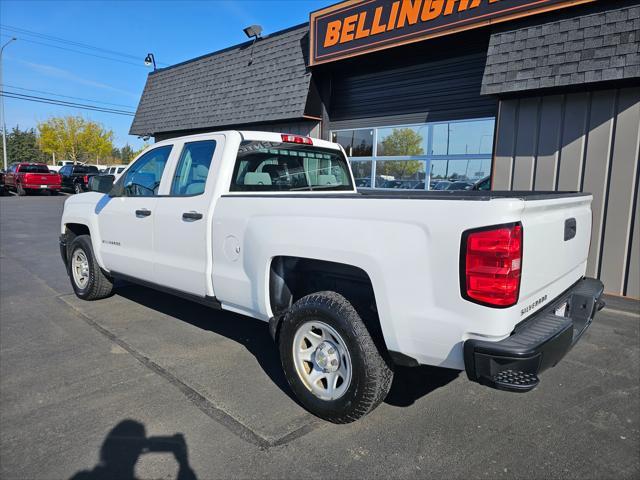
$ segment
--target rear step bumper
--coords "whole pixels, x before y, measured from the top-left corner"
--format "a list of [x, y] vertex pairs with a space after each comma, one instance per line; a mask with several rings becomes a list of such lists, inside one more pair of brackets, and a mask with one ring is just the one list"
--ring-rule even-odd
[[[545, 308], [517, 327], [512, 335], [499, 342], [492, 342], [474, 339], [465, 341], [464, 346], [465, 369], [470, 380], [496, 389], [517, 392], [524, 392], [532, 390], [539, 384], [538, 373], [556, 365], [579, 339], [591, 323], [596, 312], [604, 307], [604, 303], [601, 299], [604, 285], [598, 279], [584, 278]], [[565, 316], [558, 316], [554, 312], [566, 302], [567, 306]]]

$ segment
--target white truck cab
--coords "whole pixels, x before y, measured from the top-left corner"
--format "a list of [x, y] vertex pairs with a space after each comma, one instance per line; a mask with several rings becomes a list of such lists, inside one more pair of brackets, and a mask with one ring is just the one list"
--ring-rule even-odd
[[339, 145], [322, 140], [269, 132], [227, 131], [170, 139], [154, 144], [139, 155], [113, 184], [109, 177], [95, 177], [90, 192], [68, 198], [61, 221], [61, 253], [77, 296], [91, 301], [112, 294], [114, 278], [119, 277], [268, 322], [279, 349], [286, 378], [302, 404], [318, 416], [334, 422], [350, 422], [369, 412], [383, 400], [390, 387], [394, 365], [432, 365], [464, 370], [471, 380], [502, 390], [527, 392], [539, 384], [538, 373], [558, 362], [585, 331], [601, 303], [602, 283], [584, 278], [591, 231], [591, 195], [578, 193], [455, 191], [357, 191], [347, 158]]

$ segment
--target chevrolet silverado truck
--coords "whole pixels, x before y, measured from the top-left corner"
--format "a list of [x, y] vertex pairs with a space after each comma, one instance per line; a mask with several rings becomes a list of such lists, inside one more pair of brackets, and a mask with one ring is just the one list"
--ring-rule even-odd
[[66, 199], [61, 222], [60, 250], [76, 295], [87, 301], [109, 296], [118, 277], [211, 306], [268, 322], [289, 385], [303, 406], [321, 418], [338, 423], [351, 422], [373, 410], [388, 394], [395, 366], [431, 365], [466, 371], [469, 380], [501, 390], [523, 393], [537, 387], [541, 371], [556, 365], [584, 333], [602, 304], [603, 283], [585, 276], [591, 229], [591, 196], [585, 193], [468, 191], [357, 190], [345, 151], [337, 144], [295, 135], [244, 131], [227, 131], [163, 140], [145, 150], [114, 184], [112, 176], [95, 176], [90, 183], [90, 191]]
[[5, 175], [5, 188], [14, 190], [19, 196], [23, 196], [30, 192], [48, 192], [51, 194], [57, 194], [61, 189], [61, 179], [59, 173], [51, 172], [46, 164], [36, 163], [15, 163], [10, 165]]

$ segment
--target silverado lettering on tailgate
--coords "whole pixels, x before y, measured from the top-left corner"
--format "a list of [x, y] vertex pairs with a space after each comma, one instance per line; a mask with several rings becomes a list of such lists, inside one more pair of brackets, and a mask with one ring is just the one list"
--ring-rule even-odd
[[521, 316], [522, 316], [531, 311], [540, 305], [547, 301], [547, 295], [544, 295], [544, 296], [538, 299], [529, 305], [521, 309]]

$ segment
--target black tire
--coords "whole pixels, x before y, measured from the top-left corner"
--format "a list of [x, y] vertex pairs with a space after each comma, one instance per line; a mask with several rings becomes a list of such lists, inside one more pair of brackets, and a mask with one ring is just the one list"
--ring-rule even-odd
[[[311, 294], [300, 299], [293, 305], [282, 321], [278, 337], [280, 356], [286, 378], [296, 396], [305, 408], [317, 416], [334, 423], [348, 423], [359, 419], [377, 407], [384, 399], [389, 391], [394, 373], [379, 351], [361, 318], [349, 301], [336, 292], [325, 291]], [[298, 329], [310, 321], [320, 321], [328, 325], [338, 333], [346, 346], [351, 360], [351, 380], [347, 389], [341, 397], [333, 400], [324, 400], [313, 394], [303, 381], [296, 369], [293, 351], [294, 338]]]
[[81, 184], [79, 183], [75, 183], [74, 186], [74, 193], [77, 194], [83, 193], [84, 191]]
[[[81, 299], [90, 301], [105, 298], [111, 295], [113, 288], [113, 283], [112, 279], [105, 275], [98, 264], [93, 253], [90, 235], [79, 235], [71, 242], [69, 250], [69, 256], [67, 264], [67, 271], [73, 288], [76, 295]], [[84, 286], [77, 284], [72, 271], [72, 262], [74, 255], [80, 249], [87, 258], [89, 270], [88, 281]]]
[[19, 182], [16, 185], [16, 192], [18, 196], [25, 196], [27, 192], [26, 191]]

